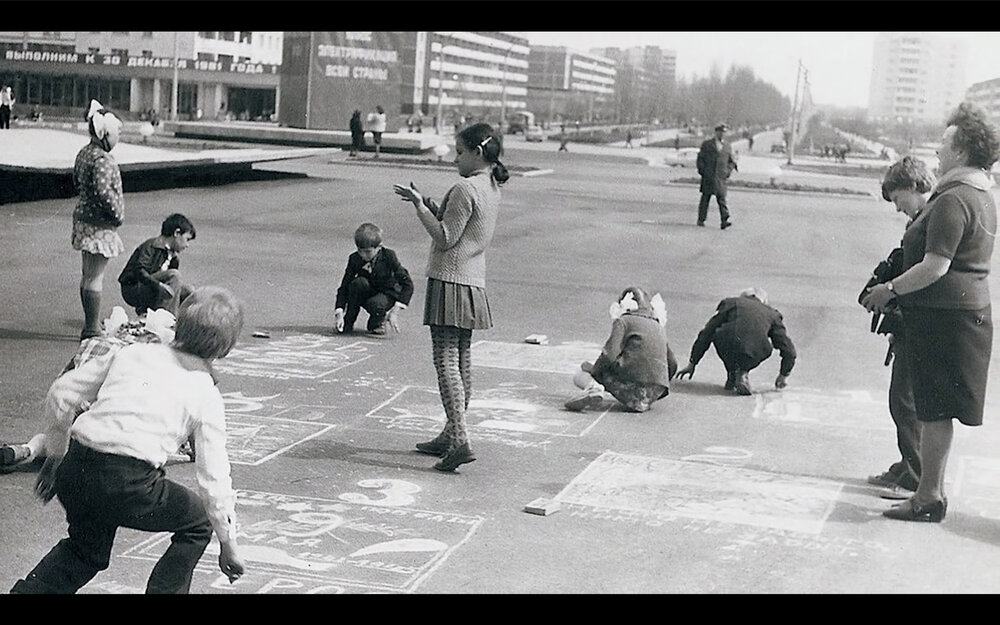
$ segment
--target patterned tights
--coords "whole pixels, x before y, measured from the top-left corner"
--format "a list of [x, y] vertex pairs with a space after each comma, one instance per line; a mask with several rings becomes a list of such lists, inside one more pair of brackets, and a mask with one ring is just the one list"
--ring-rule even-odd
[[471, 393], [472, 380], [471, 365], [471, 330], [457, 327], [431, 325], [431, 332], [433, 360], [437, 375], [439, 391], [447, 420], [445, 427], [439, 437], [448, 441], [448, 452], [469, 442], [465, 419]]

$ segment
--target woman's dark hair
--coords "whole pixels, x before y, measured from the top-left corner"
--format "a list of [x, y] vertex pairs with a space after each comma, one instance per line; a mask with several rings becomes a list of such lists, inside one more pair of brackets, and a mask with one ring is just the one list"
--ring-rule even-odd
[[167, 237], [172, 236], [178, 229], [183, 233], [189, 233], [192, 240], [196, 239], [196, 233], [195, 228], [191, 221], [182, 214], [175, 213], [168, 216], [161, 224], [161, 235]]
[[989, 122], [985, 110], [970, 102], [962, 102], [947, 120], [946, 126], [956, 126], [956, 131], [952, 136], [952, 146], [966, 154], [968, 165], [986, 170], [990, 170], [992, 166], [1000, 157], [1000, 141], [997, 136], [997, 129]]
[[487, 162], [492, 164], [492, 177], [499, 184], [503, 184], [509, 179], [510, 175], [507, 169], [499, 159], [503, 154], [503, 135], [494, 130], [489, 123], [476, 123], [460, 131], [456, 136], [468, 150], [479, 151]]
[[890, 195], [895, 191], [902, 190], [909, 190], [921, 193], [927, 193], [933, 188], [935, 181], [933, 176], [924, 162], [911, 156], [906, 156], [890, 166], [883, 179], [881, 187], [882, 196], [885, 201], [891, 201]]

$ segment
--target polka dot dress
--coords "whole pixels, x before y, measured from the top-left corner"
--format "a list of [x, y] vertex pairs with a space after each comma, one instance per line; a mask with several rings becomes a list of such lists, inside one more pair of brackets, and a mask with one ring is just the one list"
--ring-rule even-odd
[[124, 252], [124, 245], [116, 230], [124, 215], [123, 191], [120, 170], [113, 157], [97, 145], [90, 143], [77, 154], [74, 169], [74, 185], [80, 197], [73, 214], [72, 249], [113, 258]]

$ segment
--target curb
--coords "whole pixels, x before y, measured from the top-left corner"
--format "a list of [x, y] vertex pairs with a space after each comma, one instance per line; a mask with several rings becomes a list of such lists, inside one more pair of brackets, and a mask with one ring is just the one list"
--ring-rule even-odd
[[[848, 193], [836, 191], [829, 191], [818, 189], [804, 189], [800, 190], [760, 187], [729, 186], [729, 191], [737, 191], [756, 192], [780, 194], [794, 194], [824, 196], [828, 196], [832, 195], [847, 198], [853, 198], [857, 199], [868, 198], [873, 198], [878, 199], [872, 192], [866, 192]], [[700, 183], [686, 182], [676, 182], [668, 180], [663, 183], [666, 186], [677, 186], [698, 187]]]
[[[454, 166], [449, 162], [447, 166], [421, 163], [405, 163], [381, 161], [375, 161], [374, 159], [358, 160], [344, 159], [346, 160], [335, 159], [327, 162], [330, 164], [341, 164], [361, 166], [385, 166], [412, 169], [443, 170], [454, 170]], [[510, 171], [511, 176], [530, 177], [545, 175], [554, 173], [553, 169], [538, 169], [540, 170], [516, 171]]]

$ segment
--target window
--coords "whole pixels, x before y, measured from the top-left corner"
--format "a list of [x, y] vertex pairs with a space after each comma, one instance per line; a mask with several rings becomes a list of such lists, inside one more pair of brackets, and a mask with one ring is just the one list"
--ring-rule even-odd
[[115, 56], [128, 57], [128, 50], [120, 48], [111, 48], [111, 56]]
[[215, 61], [215, 53], [199, 52], [197, 54], [197, 60], [202, 61]]
[[88, 47], [88, 54], [92, 55], [96, 55], [100, 53], [100, 48], [98, 47]]
[[220, 33], [220, 39], [227, 41], [236, 41], [236, 33], [233, 31], [225, 31]]
[[252, 43], [252, 33], [249, 31], [241, 31], [239, 34], [239, 42], [248, 44]]
[[145, 58], [152, 58], [153, 54], [152, 50], [142, 50], [142, 56]]
[[151, 31], [145, 31], [143, 32], [142, 33], [142, 37], [145, 38], [152, 38], [155, 34]]

